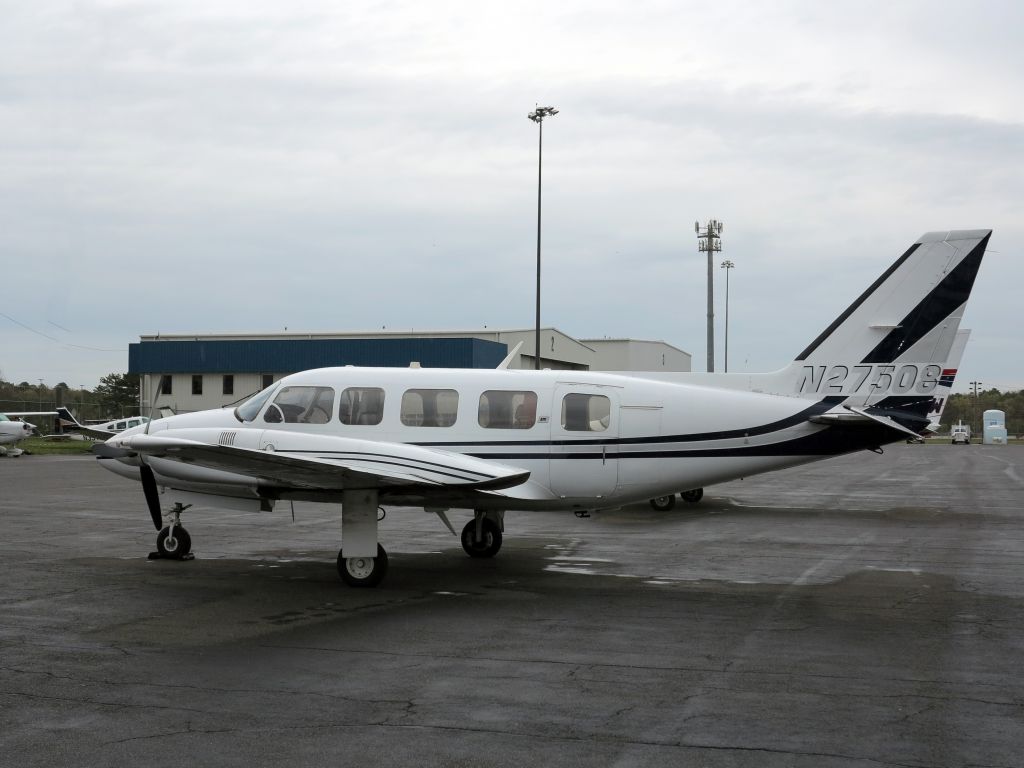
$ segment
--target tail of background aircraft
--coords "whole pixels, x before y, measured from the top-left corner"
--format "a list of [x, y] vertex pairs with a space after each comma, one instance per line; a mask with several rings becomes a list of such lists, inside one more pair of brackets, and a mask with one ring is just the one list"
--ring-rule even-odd
[[938, 387], [933, 398], [934, 402], [929, 417], [928, 431], [935, 434], [940, 430], [941, 417], [949, 398], [956, 375], [971, 332], [968, 328], [958, 331], [949, 356], [944, 366]]
[[57, 421], [58, 431], [69, 429], [79, 429], [83, 427], [65, 406], [61, 406], [56, 409], [57, 415]]

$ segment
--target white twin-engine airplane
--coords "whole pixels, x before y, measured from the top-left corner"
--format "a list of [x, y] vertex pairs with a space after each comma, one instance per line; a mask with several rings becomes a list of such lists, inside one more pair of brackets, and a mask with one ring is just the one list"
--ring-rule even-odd
[[[266, 512], [282, 499], [341, 502], [342, 546], [337, 562], [342, 580], [353, 586], [376, 586], [386, 574], [388, 556], [378, 541], [378, 505], [420, 506], [437, 514], [454, 534], [446, 513], [451, 507], [474, 511], [460, 538], [470, 557], [490, 557], [499, 552], [506, 511], [563, 510], [583, 514], [682, 491], [904, 440], [926, 431], [930, 410], [991, 230], [926, 233], [785, 369], [771, 374], [678, 374], [675, 378], [572, 371], [411, 369], [345, 367], [310, 370], [285, 377], [237, 407], [173, 416], [128, 430], [95, 447], [102, 466], [141, 483], [164, 557], [185, 558], [192, 543], [179, 518], [191, 504]], [[165, 527], [160, 495], [169, 509]]]

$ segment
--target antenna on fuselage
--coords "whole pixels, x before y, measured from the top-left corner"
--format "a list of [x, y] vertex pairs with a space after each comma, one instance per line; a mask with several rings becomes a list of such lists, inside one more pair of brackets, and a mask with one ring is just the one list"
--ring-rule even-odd
[[148, 435], [150, 426], [157, 412], [157, 399], [160, 393], [162, 393], [164, 379], [168, 376], [165, 374], [160, 377], [155, 393], [152, 398], [150, 414], [149, 420], [146, 423], [143, 434]]
[[504, 359], [496, 366], [496, 370], [508, 369], [511, 363], [517, 356], [523, 345], [521, 340]]

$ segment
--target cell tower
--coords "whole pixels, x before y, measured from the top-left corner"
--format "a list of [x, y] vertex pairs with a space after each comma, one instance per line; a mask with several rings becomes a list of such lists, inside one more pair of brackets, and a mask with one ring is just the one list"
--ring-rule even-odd
[[707, 220], [706, 225], [702, 228], [699, 221], [695, 221], [695, 231], [698, 238], [699, 252], [707, 252], [707, 372], [714, 372], [714, 321], [713, 298], [713, 254], [722, 251], [721, 238], [721, 233], [723, 229], [723, 223], [715, 219]]

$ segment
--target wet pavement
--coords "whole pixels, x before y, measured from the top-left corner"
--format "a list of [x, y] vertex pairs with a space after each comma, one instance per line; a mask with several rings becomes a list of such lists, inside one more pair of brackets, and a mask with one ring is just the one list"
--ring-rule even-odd
[[658, 514], [645, 505], [578, 519], [569, 514], [508, 514], [504, 548], [494, 560], [471, 560], [433, 514], [390, 508], [380, 534], [391, 559], [385, 583], [374, 591], [342, 586], [334, 567], [341, 532], [336, 509], [303, 503], [258, 515], [197, 510], [185, 514], [197, 559], [190, 562], [148, 561], [155, 536], [138, 486], [101, 470], [90, 457], [0, 458], [0, 751], [4, 765], [198, 765], [635, 766], [1019, 766], [1024, 764], [1024, 447], [897, 445], [881, 456], [866, 453], [709, 488], [703, 501]]

